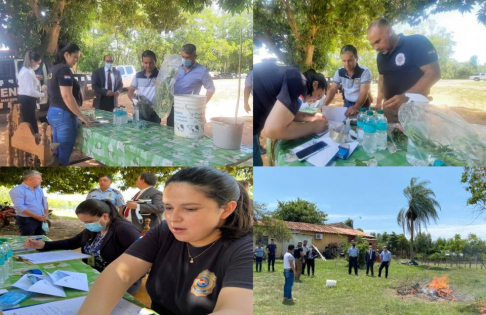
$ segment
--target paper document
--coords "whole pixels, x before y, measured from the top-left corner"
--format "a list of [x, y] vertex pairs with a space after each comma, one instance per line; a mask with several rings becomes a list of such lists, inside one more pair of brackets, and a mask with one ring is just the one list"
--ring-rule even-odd
[[[4, 311], [4, 315], [43, 315], [47, 314], [52, 315], [75, 315], [79, 310], [86, 297], [79, 297], [76, 298], [42, 304]], [[138, 315], [142, 308], [122, 298], [111, 313], [113, 315]]]
[[55, 251], [36, 253], [30, 254], [16, 255], [29, 263], [34, 264], [50, 263], [54, 262], [89, 258], [90, 256], [85, 254], [79, 253], [72, 250], [63, 250], [61, 251]]
[[345, 113], [347, 109], [346, 107], [328, 106], [323, 106], [322, 109], [322, 114], [326, 117], [328, 121], [333, 121], [342, 122], [346, 120], [346, 118]]
[[89, 291], [87, 275], [84, 273], [71, 272], [67, 271], [56, 270], [54, 273], [50, 274], [48, 273], [50, 277], [54, 284], [60, 286], [85, 291]]
[[12, 286], [31, 292], [61, 297], [66, 297], [64, 290], [61, 286], [54, 285], [53, 281], [47, 276], [39, 275], [27, 274], [22, 277], [15, 283]]
[[306, 159], [306, 161], [316, 166], [325, 166], [332, 160], [339, 150], [339, 145], [333, 142], [328, 132], [326, 134], [320, 137], [321, 138], [314, 139], [303, 144], [291, 150], [291, 152], [295, 154], [295, 153], [300, 151], [320, 141], [324, 141], [327, 145], [324, 149]]

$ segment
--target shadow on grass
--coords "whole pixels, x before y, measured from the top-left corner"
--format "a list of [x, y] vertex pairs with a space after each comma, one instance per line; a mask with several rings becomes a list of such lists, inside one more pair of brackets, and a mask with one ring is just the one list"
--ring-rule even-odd
[[285, 300], [285, 298], [282, 302], [283, 306], [284, 305], [292, 306], [295, 305], [295, 301], [294, 300], [288, 301], [290, 300]]
[[451, 269], [446, 267], [433, 266], [429, 266], [419, 265], [421, 266], [416, 266], [417, 268], [426, 270], [439, 271], [448, 271]]

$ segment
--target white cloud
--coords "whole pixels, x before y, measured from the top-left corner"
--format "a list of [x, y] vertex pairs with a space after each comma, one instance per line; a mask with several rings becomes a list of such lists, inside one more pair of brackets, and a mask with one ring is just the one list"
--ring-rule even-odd
[[475, 234], [482, 239], [486, 239], [486, 224], [477, 224], [475, 225], [439, 225], [428, 228], [426, 232], [430, 233], [433, 239], [437, 239], [438, 237], [447, 238], [452, 238], [456, 234], [460, 234], [462, 238], [466, 238], [470, 233]]

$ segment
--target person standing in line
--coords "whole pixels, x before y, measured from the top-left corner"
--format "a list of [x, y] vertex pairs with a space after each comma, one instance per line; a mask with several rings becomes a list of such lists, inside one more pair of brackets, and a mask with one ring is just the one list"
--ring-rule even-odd
[[265, 257], [265, 250], [263, 247], [261, 242], [258, 242], [258, 246], [254, 249], [254, 256], [256, 263], [256, 272], [261, 272], [262, 266], [262, 262]]
[[305, 275], [305, 272], [307, 260], [307, 254], [309, 250], [309, 247], [307, 245], [307, 240], [304, 240], [303, 245], [303, 250], [302, 267], [302, 275]]
[[351, 246], [348, 250], [349, 262], [349, 268], [348, 272], [350, 276], [352, 268], [354, 268], [354, 272], [357, 277], [358, 275], [358, 263], [359, 251], [354, 241], [352, 243], [352, 248]]
[[302, 259], [304, 255], [302, 246], [302, 242], [298, 242], [298, 246], [294, 250], [295, 266], [296, 264], [295, 271], [296, 269], [295, 278], [296, 281], [300, 281], [300, 277], [302, 273]]
[[369, 246], [369, 250], [365, 253], [366, 271], [366, 275], [368, 276], [369, 272], [370, 269], [372, 278], [374, 275], [374, 264], [376, 260], [376, 252], [372, 249], [372, 245], [370, 242]]
[[312, 277], [314, 277], [315, 267], [315, 259], [318, 255], [316, 249], [314, 248], [310, 248], [307, 254], [307, 275], [310, 276], [310, 269], [312, 269]]
[[387, 250], [387, 248], [385, 245], [382, 252], [380, 255], [381, 261], [382, 261], [379, 268], [379, 273], [378, 277], [381, 277], [381, 273], [383, 268], [385, 268], [385, 278], [389, 277], [388, 276], [388, 269], [391, 262], [392, 256], [391, 252]]
[[294, 277], [297, 273], [295, 267], [295, 262], [296, 260], [293, 254], [294, 252], [294, 245], [290, 244], [287, 251], [284, 256], [284, 275], [285, 279], [284, 288], [284, 300], [289, 301], [295, 301], [292, 297], [292, 287], [294, 283]]
[[274, 239], [271, 239], [271, 244], [268, 244], [266, 248], [267, 249], [268, 265], [268, 272], [270, 272], [270, 266], [272, 266], [272, 272], [275, 272], [275, 268], [274, 267], [275, 263], [275, 259], [277, 246], [274, 241]]

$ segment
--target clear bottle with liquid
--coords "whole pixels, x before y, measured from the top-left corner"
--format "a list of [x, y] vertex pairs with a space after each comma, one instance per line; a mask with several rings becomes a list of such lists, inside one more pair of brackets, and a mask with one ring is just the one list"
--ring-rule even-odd
[[373, 115], [373, 113], [371, 110], [367, 112], [367, 115], [364, 122], [364, 126], [363, 147], [366, 153], [370, 154], [374, 154], [376, 151], [376, 120]]
[[363, 140], [364, 130], [363, 132], [364, 120], [366, 117], [366, 109], [364, 108], [360, 108], [357, 118], [357, 129], [358, 141], [360, 145], [362, 144]]
[[386, 117], [384, 115], [384, 111], [382, 110], [378, 110], [376, 126], [376, 134], [377, 150], [386, 150], [387, 148], [387, 128], [388, 126]]

